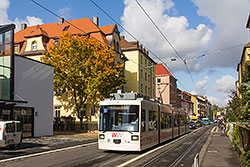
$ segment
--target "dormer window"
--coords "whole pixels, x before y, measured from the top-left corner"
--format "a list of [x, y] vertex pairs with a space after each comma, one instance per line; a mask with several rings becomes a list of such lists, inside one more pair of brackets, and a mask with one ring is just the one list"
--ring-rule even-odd
[[67, 29], [71, 26], [65, 26], [63, 30], [64, 31], [69, 30]]
[[32, 43], [32, 49], [31, 47], [32, 51], [36, 51], [37, 49], [37, 43], [38, 42], [34, 41]]

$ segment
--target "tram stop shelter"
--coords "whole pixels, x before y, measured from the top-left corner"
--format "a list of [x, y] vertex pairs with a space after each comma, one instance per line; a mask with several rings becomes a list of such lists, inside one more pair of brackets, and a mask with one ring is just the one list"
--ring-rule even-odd
[[23, 137], [31, 137], [48, 136], [53, 135], [53, 67], [37, 61], [21, 56], [15, 55], [14, 50], [14, 34], [15, 24], [10, 24], [8, 25], [0, 25], [0, 120], [17, 120], [21, 121], [23, 128]]

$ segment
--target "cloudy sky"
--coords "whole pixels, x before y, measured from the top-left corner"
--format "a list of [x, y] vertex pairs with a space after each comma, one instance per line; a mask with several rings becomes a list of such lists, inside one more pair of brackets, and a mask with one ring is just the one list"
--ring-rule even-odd
[[[237, 74], [236, 67], [242, 53], [242, 48], [249, 40], [249, 30], [245, 28], [249, 13], [250, 0], [151, 0], [137, 0], [168, 40], [163, 37], [145, 14], [135, 0], [93, 0], [99, 5], [138, 40], [150, 51], [156, 54], [161, 60], [157, 59], [153, 54], [149, 55], [158, 63], [166, 63], [178, 81], [178, 88], [194, 94], [200, 94], [208, 97], [211, 102], [221, 106], [225, 106], [228, 100], [228, 96], [233, 88], [237, 79]], [[34, 25], [46, 23], [57, 22], [57, 18], [53, 15], [36, 5], [31, 0], [0, 0], [0, 24], [16, 23], [18, 32], [21, 23], [25, 22], [29, 25]], [[43, 0], [35, 0], [39, 3], [45, 6], [57, 14], [69, 20], [86, 17], [93, 18], [93, 16], [99, 16], [101, 26], [115, 23], [105, 15], [88, 0], [80, 1], [82, 0], [57, 0], [53, 1]], [[136, 40], [125, 32], [119, 27], [121, 34], [125, 36], [127, 40]], [[182, 60], [186, 63], [188, 70], [191, 72], [192, 80]], [[169, 43], [173, 46], [179, 55], [178, 56]], [[177, 61], [170, 61], [174, 58]]]

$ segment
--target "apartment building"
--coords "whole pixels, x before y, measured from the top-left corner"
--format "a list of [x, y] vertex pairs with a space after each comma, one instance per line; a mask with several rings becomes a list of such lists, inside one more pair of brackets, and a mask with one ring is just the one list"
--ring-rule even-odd
[[126, 92], [130, 92], [132, 91], [140, 93], [145, 96], [147, 96], [154, 99], [156, 94], [156, 89], [155, 91], [156, 86], [155, 81], [155, 65], [157, 64], [154, 60], [150, 58], [149, 53], [139, 42], [140, 41], [135, 41], [129, 42], [126, 40], [124, 36], [122, 36], [121, 39], [121, 49], [123, 54], [127, 57], [128, 61], [125, 62], [125, 75], [126, 81], [125, 90]]
[[[65, 22], [63, 18], [59, 18], [57, 22], [39, 25], [29, 27], [23, 22], [21, 30], [15, 33], [15, 53], [19, 55], [39, 61], [42, 56], [48, 49], [51, 46], [55, 43], [60, 43], [59, 39], [63, 33], [68, 32], [73, 35], [81, 37], [84, 36], [89, 36], [95, 38], [103, 44], [114, 48], [116, 57], [115, 63], [124, 64], [127, 59], [121, 52], [120, 43], [120, 33], [116, 25], [99, 26], [99, 18], [94, 16], [93, 21], [88, 18], [83, 18], [72, 20], [66, 21]], [[60, 117], [64, 116], [66, 117], [71, 116], [75, 116], [74, 114], [72, 115], [72, 107], [65, 106], [70, 103], [64, 96], [61, 97], [54, 97], [54, 117]], [[120, 75], [120, 77], [125, 77], [125, 67], [123, 71]], [[97, 118], [93, 116], [93, 120], [97, 122]], [[120, 88], [124, 90], [124, 86]], [[75, 117], [77, 122], [78, 119]]]
[[161, 101], [162, 101], [163, 104], [170, 104], [174, 107], [178, 107], [177, 104], [177, 85], [176, 83], [177, 79], [175, 79], [171, 73], [167, 70], [163, 64], [157, 64], [156, 67], [156, 98]]

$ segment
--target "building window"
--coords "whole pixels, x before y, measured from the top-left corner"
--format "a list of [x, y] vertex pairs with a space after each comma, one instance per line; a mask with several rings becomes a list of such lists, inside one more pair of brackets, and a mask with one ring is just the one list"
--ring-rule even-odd
[[32, 43], [32, 51], [36, 51], [37, 49], [37, 43], [38, 42], [34, 41]]
[[148, 94], [151, 95], [150, 88], [149, 86], [148, 90]]
[[141, 78], [143, 78], [143, 70], [141, 70]]
[[145, 81], [147, 81], [147, 73], [145, 71]]
[[153, 77], [153, 84], [155, 84], [155, 77]]
[[145, 86], [145, 94], [147, 94], [147, 86]]
[[143, 56], [141, 54], [141, 64], [143, 64]]
[[60, 106], [55, 106], [55, 117], [58, 118], [60, 117]]
[[159, 84], [161, 83], [161, 79], [159, 77], [157, 80], [158, 85]]
[[116, 43], [117, 50], [115, 51], [119, 52], [119, 42]]
[[63, 30], [64, 31], [69, 30], [67, 29], [71, 26], [65, 26]]
[[15, 46], [14, 47], [14, 51], [15, 53], [19, 53], [20, 51], [20, 45], [19, 44]]
[[160, 95], [161, 91], [161, 88], [158, 88], [158, 92]]
[[148, 81], [151, 81], [151, 78], [149, 73], [148, 77]]
[[143, 94], [143, 84], [141, 84], [141, 91]]
[[145, 68], [147, 65], [147, 59], [145, 59]]

